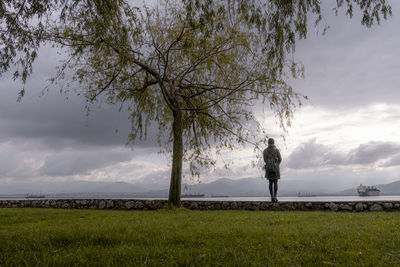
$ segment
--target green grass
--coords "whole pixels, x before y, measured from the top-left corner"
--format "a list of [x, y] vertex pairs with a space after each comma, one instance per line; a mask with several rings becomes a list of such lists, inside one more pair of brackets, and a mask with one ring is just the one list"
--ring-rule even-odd
[[265, 212], [243, 211], [191, 211], [182, 209], [151, 211], [110, 211], [88, 210], [32, 209], [0, 209], [0, 266], [108, 266], [139, 265], [163, 266], [167, 265], [194, 266], [218, 265], [227, 266], [259, 265], [278, 266], [378, 266], [400, 265], [400, 213], [345, 213], [323, 212]]

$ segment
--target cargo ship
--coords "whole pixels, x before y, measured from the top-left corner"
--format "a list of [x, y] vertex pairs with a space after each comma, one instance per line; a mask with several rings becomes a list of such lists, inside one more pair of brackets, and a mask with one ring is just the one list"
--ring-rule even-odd
[[47, 196], [40, 194], [28, 194], [27, 193], [26, 198], [44, 198]]
[[185, 198], [202, 198], [206, 196], [203, 194], [184, 194], [180, 197]]
[[361, 184], [359, 185], [361, 186], [357, 187], [357, 191], [359, 196], [379, 196], [380, 192], [381, 191], [377, 188], [373, 186], [365, 186]]
[[316, 194], [309, 192], [298, 192], [297, 198], [298, 197], [316, 197]]

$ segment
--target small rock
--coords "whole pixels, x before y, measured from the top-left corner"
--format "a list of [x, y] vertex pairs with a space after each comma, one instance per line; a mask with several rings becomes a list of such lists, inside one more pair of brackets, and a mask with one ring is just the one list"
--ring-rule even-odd
[[358, 212], [362, 211], [364, 209], [363, 204], [364, 203], [357, 203], [355, 206], [355, 210]]
[[371, 206], [369, 208], [370, 211], [381, 211], [383, 210], [382, 206], [376, 203], [377, 204], [374, 204]]

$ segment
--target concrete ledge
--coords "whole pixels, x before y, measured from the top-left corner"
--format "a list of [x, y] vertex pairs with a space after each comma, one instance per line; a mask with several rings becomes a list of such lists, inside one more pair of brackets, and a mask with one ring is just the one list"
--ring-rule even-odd
[[[342, 202], [286, 202], [272, 203], [268, 201], [213, 201], [191, 200], [182, 200], [182, 207], [194, 210], [263, 210], [286, 211], [342, 211], [353, 212], [376, 211], [400, 211], [400, 201], [364, 201]], [[29, 199], [25, 200], [0, 200], [0, 208], [21, 208], [25, 207], [44, 208], [84, 209], [100, 209], [123, 210], [154, 210], [164, 208], [167, 204], [167, 200], [124, 199]]]

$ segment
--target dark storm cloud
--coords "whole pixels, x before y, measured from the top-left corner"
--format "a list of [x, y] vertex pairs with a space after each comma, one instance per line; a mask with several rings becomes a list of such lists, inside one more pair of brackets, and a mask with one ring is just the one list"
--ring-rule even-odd
[[[316, 35], [314, 26], [310, 24], [309, 34], [306, 40], [299, 41], [295, 57], [304, 64], [306, 71], [306, 78], [293, 81], [295, 89], [305, 95], [309, 96], [311, 104], [334, 108], [341, 107], [353, 108], [357, 106], [375, 103], [398, 103], [400, 99], [400, 91], [398, 87], [400, 80], [398, 73], [400, 66], [399, 33], [400, 15], [400, 1], [391, 1], [394, 16], [378, 25], [374, 25], [370, 30], [360, 25], [360, 14], [356, 12], [354, 18], [350, 20], [342, 14], [336, 18], [328, 6], [324, 6], [327, 24], [331, 26], [326, 35]], [[324, 5], [335, 5], [333, 0], [331, 4], [324, 2]]]
[[315, 167], [320, 167], [326, 165], [333, 165], [343, 163], [344, 159], [343, 155], [333, 151], [326, 146], [316, 143], [316, 139], [313, 139], [305, 143], [301, 144], [296, 148], [294, 150], [289, 157], [287, 163], [287, 167], [294, 169], [299, 169]]
[[370, 142], [366, 144], [360, 144], [357, 148], [342, 152], [336, 151], [334, 147], [329, 147], [322, 144], [318, 144], [315, 138], [309, 141], [300, 145], [296, 148], [294, 150], [289, 157], [287, 163], [287, 167], [293, 169], [300, 169], [315, 168], [327, 166], [369, 165], [378, 163], [380, 161], [385, 161], [386, 163], [380, 166], [388, 166], [397, 165], [400, 157], [400, 144], [389, 142]]
[[376, 162], [380, 160], [389, 159], [387, 158], [392, 157], [400, 152], [400, 144], [389, 142], [369, 142], [371, 143], [363, 144], [359, 145], [359, 147], [349, 152], [346, 159], [346, 164], [371, 164]]
[[9, 74], [0, 78], [0, 179], [26, 179], [43, 176], [66, 176], [78, 174], [84, 174], [94, 170], [128, 161], [137, 154], [138, 149], [143, 156], [158, 151], [158, 145], [156, 137], [157, 130], [154, 126], [149, 128], [147, 141], [137, 141], [133, 147], [133, 151], [125, 147], [127, 142], [130, 129], [129, 113], [125, 110], [119, 111], [120, 105], [107, 105], [104, 101], [91, 105], [91, 112], [87, 114], [85, 98], [72, 93], [61, 95], [58, 87], [51, 87], [48, 93], [42, 94], [48, 80], [54, 73], [54, 67], [58, 65], [58, 60], [53, 54], [53, 49], [41, 54], [32, 75], [25, 86], [27, 92], [21, 103], [17, 103], [17, 95], [22, 85], [17, 82], [12, 81]]
[[387, 167], [400, 166], [400, 152], [399, 154], [393, 157], [389, 160], [383, 164], [382, 163], [382, 167]]
[[91, 171], [97, 169], [102, 168], [122, 162], [128, 161], [132, 159], [132, 153], [125, 151], [64, 151], [64, 152], [52, 154], [45, 159], [44, 164], [39, 170], [39, 176], [70, 176], [80, 174], [86, 174]]
[[22, 152], [9, 149], [5, 150], [4, 147], [0, 152], [0, 179], [5, 178], [23, 178], [31, 176], [35, 174], [35, 168], [30, 165], [28, 160], [30, 156], [25, 154]]
[[[91, 106], [91, 112], [87, 113], [85, 106], [85, 99], [72, 93], [66, 95], [62, 95], [55, 89], [40, 97], [42, 89], [46, 84], [46, 78], [41, 81], [33, 81], [28, 86], [26, 94], [21, 103], [16, 103], [18, 88], [18, 84], [6, 79], [2, 79], [0, 86], [0, 142], [7, 140], [13, 140], [19, 142], [22, 140], [31, 140], [40, 141], [43, 145], [43, 149], [59, 149], [64, 147], [101, 146], [119, 146], [127, 144], [130, 128], [129, 113], [125, 110], [119, 111], [120, 105], [113, 106], [105, 103], [97, 103]], [[147, 141], [142, 142], [140, 141], [136, 142], [136, 146], [153, 148], [158, 146], [156, 139], [157, 128], [150, 127]]]

